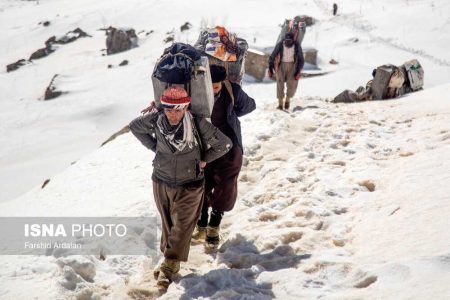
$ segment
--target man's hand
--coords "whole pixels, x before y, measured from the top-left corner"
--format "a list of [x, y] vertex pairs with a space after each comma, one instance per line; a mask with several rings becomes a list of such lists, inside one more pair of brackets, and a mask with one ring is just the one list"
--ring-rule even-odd
[[301, 73], [300, 70], [297, 74], [296, 72], [295, 79], [296, 80], [298, 81], [301, 77]]
[[151, 101], [149, 106], [146, 108], [142, 110], [141, 109], [141, 113], [145, 114], [150, 112], [155, 109], [156, 109], [156, 105], [155, 101]]
[[200, 161], [199, 164], [200, 169], [204, 169], [205, 168], [207, 163], [204, 161]]
[[273, 69], [271, 68], [268, 69], [268, 74], [269, 78], [273, 78]]

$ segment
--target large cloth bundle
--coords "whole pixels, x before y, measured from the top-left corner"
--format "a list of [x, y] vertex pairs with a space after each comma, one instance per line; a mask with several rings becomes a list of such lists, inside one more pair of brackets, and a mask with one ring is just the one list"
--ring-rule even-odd
[[245, 70], [245, 60], [248, 48], [248, 43], [243, 39], [238, 37], [234, 34], [227, 31], [224, 27], [216, 26], [216, 27], [205, 30], [201, 32], [197, 41], [195, 44], [196, 49], [202, 52], [208, 56], [210, 65], [219, 65], [224, 66], [227, 70], [227, 79], [232, 82], [239, 84], [241, 85]]
[[306, 31], [306, 23], [300, 20], [302, 20], [301, 16], [297, 16], [293, 19], [286, 19], [283, 24], [279, 35], [276, 44], [277, 44], [284, 39], [285, 35], [288, 33], [292, 33], [294, 37], [294, 41], [298, 43], [299, 47], [301, 44], [304, 38]]

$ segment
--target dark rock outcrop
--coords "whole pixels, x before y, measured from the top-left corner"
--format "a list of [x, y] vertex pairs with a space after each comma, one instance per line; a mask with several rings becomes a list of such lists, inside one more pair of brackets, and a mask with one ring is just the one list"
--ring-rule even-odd
[[[65, 44], [70, 43], [82, 37], [92, 37], [79, 28], [74, 29], [76, 30], [70, 31], [60, 38], [56, 38], [56, 36], [52, 36], [45, 41], [45, 47], [37, 50], [32, 53], [29, 58], [29, 61], [40, 59], [47, 56], [56, 50], [52, 45], [59, 44]], [[15, 63], [7, 65], [7, 72], [10, 72], [16, 70], [22, 66], [26, 63], [25, 59], [21, 59]]]
[[46, 48], [48, 47], [39, 49], [32, 53], [29, 59], [30, 61], [33, 60], [39, 59], [47, 56], [54, 51], [50, 48], [52, 47]]
[[22, 66], [26, 64], [28, 62], [24, 59], [21, 59], [16, 62], [11, 64], [10, 64], [6, 66], [7, 72], [9, 72], [14, 71], [18, 69]]
[[129, 50], [133, 48], [138, 46], [138, 38], [136, 34], [134, 29], [130, 28], [119, 28], [109, 27], [106, 31], [107, 37], [106, 41], [107, 53], [109, 55]]
[[192, 27], [192, 24], [188, 22], [187, 22], [181, 26], [180, 29], [181, 32], [188, 30]]

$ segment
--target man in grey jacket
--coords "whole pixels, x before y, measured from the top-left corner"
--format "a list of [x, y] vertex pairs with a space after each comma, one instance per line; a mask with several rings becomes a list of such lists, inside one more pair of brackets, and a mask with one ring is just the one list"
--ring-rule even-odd
[[165, 258], [161, 265], [154, 273], [158, 286], [166, 289], [180, 268], [180, 261], [187, 261], [192, 233], [201, 212], [204, 190], [204, 174], [203, 170], [207, 164], [224, 155], [232, 148], [232, 141], [204, 118], [195, 118], [187, 109], [191, 99], [183, 88], [175, 87], [168, 87], [160, 98], [163, 110], [157, 111], [155, 110], [134, 120], [130, 124], [131, 131], [141, 142], [144, 146], [156, 153], [153, 162], [153, 173], [152, 177], [154, 198], [162, 220], [162, 234], [160, 248]]

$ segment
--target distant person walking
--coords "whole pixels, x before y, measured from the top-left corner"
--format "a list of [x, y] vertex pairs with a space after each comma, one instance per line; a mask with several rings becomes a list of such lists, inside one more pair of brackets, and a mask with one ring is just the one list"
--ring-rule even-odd
[[[278, 105], [277, 109], [289, 109], [291, 100], [295, 94], [298, 86], [298, 82], [300, 78], [301, 71], [304, 65], [304, 58], [302, 49], [298, 42], [294, 42], [294, 35], [291, 33], [287, 33], [282, 41], [279, 42], [275, 47], [269, 59], [269, 77], [273, 77], [274, 73], [276, 76]], [[287, 90], [285, 91], [285, 84]]]

